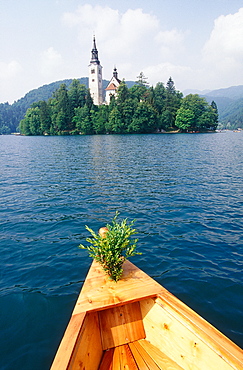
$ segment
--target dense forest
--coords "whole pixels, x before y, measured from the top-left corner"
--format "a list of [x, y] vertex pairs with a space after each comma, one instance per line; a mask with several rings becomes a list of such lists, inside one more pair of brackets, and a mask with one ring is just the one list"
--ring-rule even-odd
[[[8, 102], [0, 104], [0, 134], [9, 134], [18, 131], [18, 127], [20, 123], [21, 119], [23, 119], [26, 112], [28, 108], [30, 108], [33, 103], [41, 100], [48, 101], [48, 99], [52, 97], [54, 91], [58, 89], [62, 83], [65, 83], [68, 88], [72, 82], [72, 78], [60, 81], [54, 82], [47, 85], [44, 85], [27, 93], [24, 97], [14, 102], [11, 106]], [[79, 81], [84, 85], [88, 86], [88, 78], [80, 78]]]
[[216, 130], [218, 118], [217, 106], [214, 101], [210, 106], [206, 100], [198, 95], [189, 95], [184, 98], [182, 93], [176, 90], [174, 82], [171, 77], [165, 86], [160, 82], [154, 87], [150, 87], [141, 71], [135, 84], [129, 88], [123, 80], [117, 91], [117, 97], [112, 97], [109, 105], [94, 106], [88, 88], [78, 80], [73, 80], [68, 89], [65, 83], [56, 90], [48, 101], [43, 100], [35, 103], [29, 108], [20, 124], [20, 132], [25, 135], [64, 135], [87, 134], [104, 134], [109, 133], [113, 134], [130, 133], [149, 133], [178, 130], [182, 132], [199, 132], [211, 130]]
[[[53, 97], [53, 93], [63, 84], [65, 84], [68, 90], [73, 81], [72, 79], [65, 79], [67, 80], [57, 81], [40, 87], [29, 92], [22, 98], [12, 104], [6, 103], [0, 104], [0, 134], [9, 134], [18, 131], [20, 122], [24, 117], [28, 108], [32, 107], [33, 102], [46, 101], [48, 104], [48, 100]], [[230, 86], [232, 87], [211, 91], [204, 95], [200, 95], [200, 97], [204, 97], [210, 105], [213, 100], [217, 104], [219, 119], [218, 129], [230, 129], [243, 128], [243, 85], [238, 86]], [[77, 80], [87, 88], [88, 86], [88, 77], [82, 77]], [[126, 81], [126, 84], [129, 89], [136, 83], [134, 81]], [[103, 89], [107, 86], [108, 82], [109, 81], [103, 80]], [[188, 94], [191, 91], [187, 91]]]

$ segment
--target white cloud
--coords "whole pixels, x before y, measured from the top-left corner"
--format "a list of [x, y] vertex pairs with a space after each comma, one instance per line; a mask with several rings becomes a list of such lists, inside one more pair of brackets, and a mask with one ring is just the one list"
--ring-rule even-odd
[[[219, 79], [219, 71], [221, 74], [221, 80], [232, 78], [231, 84], [237, 83], [235, 75], [242, 76], [243, 54], [243, 8], [240, 8], [238, 12], [234, 14], [229, 14], [225, 16], [222, 15], [215, 20], [213, 29], [209, 39], [206, 43], [203, 50], [203, 60], [206, 65], [211, 65], [212, 70], [214, 71]], [[231, 82], [225, 80], [226, 83]], [[242, 84], [242, 77], [241, 82]]]
[[[74, 13], [64, 13], [63, 18], [64, 24], [77, 30], [79, 35], [80, 49], [91, 50], [91, 35], [95, 32], [101, 63], [104, 67], [104, 78], [109, 78], [115, 64], [117, 66], [120, 78], [125, 77], [126, 80], [136, 79], [139, 73], [151, 64], [172, 62], [178, 52], [182, 52], [183, 48], [184, 37], [183, 33], [175, 29], [169, 30], [162, 30], [159, 20], [154, 14], [146, 13], [141, 9], [129, 9], [122, 13], [107, 6], [92, 6], [88, 4], [79, 7]], [[151, 68], [147, 70], [153, 70], [153, 66]]]
[[0, 79], [2, 80], [12, 79], [16, 77], [22, 70], [22, 68], [20, 64], [17, 61], [13, 60], [8, 63], [4, 62], [0, 62]]
[[41, 62], [40, 67], [41, 74], [46, 77], [52, 76], [62, 65], [63, 62], [62, 57], [53, 47], [49, 47], [49, 48], [41, 53], [41, 57], [40, 62]]
[[180, 65], [176, 65], [171, 63], [165, 62], [167, 63], [163, 63], [151, 66], [144, 68], [144, 74], [149, 77], [149, 83], [155, 86], [157, 82], [163, 82], [164, 84], [168, 81], [169, 77], [172, 77], [175, 83], [177, 89], [180, 90], [183, 86], [183, 88], [193, 72], [191, 68], [186, 66]]
[[4, 101], [9, 100], [11, 99], [6, 99], [7, 96], [12, 96], [14, 91], [18, 90], [18, 87], [23, 85], [22, 77], [23, 71], [23, 69], [19, 62], [13, 60], [7, 63], [5, 62], [0, 62], [0, 87], [1, 85], [0, 94], [0, 102], [6, 102]]

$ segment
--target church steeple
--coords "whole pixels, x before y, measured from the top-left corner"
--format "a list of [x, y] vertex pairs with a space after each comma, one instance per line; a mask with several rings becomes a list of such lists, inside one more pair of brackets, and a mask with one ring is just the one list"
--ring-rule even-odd
[[118, 74], [116, 66], [115, 68], [114, 66], [113, 75], [117, 80], [118, 78]]
[[98, 56], [98, 49], [97, 51], [95, 36], [93, 38], [93, 48], [91, 52], [91, 59], [90, 63], [100, 64], [100, 62]]
[[91, 59], [89, 67], [89, 87], [91, 96], [95, 105], [99, 105], [103, 104], [103, 99], [102, 78], [102, 67], [99, 60], [98, 55], [98, 49], [97, 51], [95, 36], [93, 38], [93, 47], [91, 53]]

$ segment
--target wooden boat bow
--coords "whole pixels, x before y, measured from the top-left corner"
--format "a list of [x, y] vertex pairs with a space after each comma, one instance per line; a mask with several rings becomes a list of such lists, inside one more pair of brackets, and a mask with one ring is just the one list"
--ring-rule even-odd
[[144, 272], [130, 262], [125, 260], [123, 267], [124, 271], [121, 279], [117, 282], [110, 280], [98, 263], [93, 262], [86, 278], [74, 309], [71, 318], [52, 365], [51, 370], [84, 370], [157, 369], [214, 370], [243, 370], [243, 352], [240, 348]]

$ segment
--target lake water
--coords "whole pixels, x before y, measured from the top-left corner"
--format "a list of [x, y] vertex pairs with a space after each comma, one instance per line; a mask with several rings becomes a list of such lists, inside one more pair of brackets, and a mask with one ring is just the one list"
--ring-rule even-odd
[[243, 166], [243, 133], [228, 132], [216, 134], [107, 135], [101, 136], [51, 137], [0, 136], [0, 231], [1, 265], [0, 306], [0, 340], [1, 344], [0, 369], [41, 370], [49, 369], [91, 262], [86, 252], [76, 247], [88, 236], [85, 224], [96, 230], [111, 220], [117, 209], [121, 218], [136, 219], [135, 226], [138, 231], [138, 248], [143, 254], [130, 260], [155, 279], [239, 345], [243, 347], [243, 300], [242, 267], [243, 188], [242, 184]]

